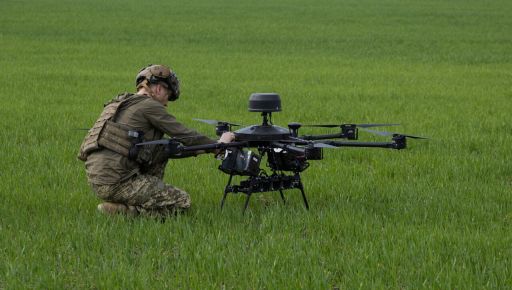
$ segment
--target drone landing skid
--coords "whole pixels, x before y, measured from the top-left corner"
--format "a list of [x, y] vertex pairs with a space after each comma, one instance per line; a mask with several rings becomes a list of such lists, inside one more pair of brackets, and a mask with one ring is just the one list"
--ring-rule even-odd
[[279, 191], [282, 199], [285, 204], [286, 202], [283, 192], [283, 190], [290, 189], [299, 189], [301, 192], [304, 204], [307, 210], [309, 210], [308, 202], [304, 190], [304, 189], [299, 172], [293, 175], [275, 174], [268, 176], [250, 176], [247, 180], [241, 181], [239, 185], [231, 185], [233, 174], [230, 175], [228, 182], [225, 188], [223, 197], [221, 201], [221, 210], [223, 207], [228, 193], [242, 193], [246, 194], [246, 198], [243, 210], [244, 214], [248, 206], [251, 195], [254, 193], [262, 192]]

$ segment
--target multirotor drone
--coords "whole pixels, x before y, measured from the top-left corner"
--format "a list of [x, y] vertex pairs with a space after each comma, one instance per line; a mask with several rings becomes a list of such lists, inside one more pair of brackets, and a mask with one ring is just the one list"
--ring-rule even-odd
[[[228, 193], [242, 193], [246, 195], [243, 213], [247, 208], [252, 194], [262, 192], [279, 191], [282, 201], [286, 203], [283, 190], [292, 189], [300, 189], [306, 210], [309, 206], [300, 174], [310, 166], [309, 160], [323, 160], [323, 148], [352, 147], [370, 147], [394, 149], [405, 149], [407, 145], [406, 138], [421, 139], [427, 138], [403, 134], [370, 130], [366, 128], [385, 126], [394, 126], [399, 124], [333, 124], [303, 125], [296, 122], [288, 123], [288, 129], [272, 124], [272, 113], [281, 111], [281, 101], [279, 95], [272, 93], [253, 93], [249, 99], [249, 112], [261, 112], [262, 124], [248, 126], [234, 131], [235, 141], [230, 143], [220, 143], [203, 145], [185, 146], [180, 143], [180, 139], [174, 138], [140, 143], [136, 145], [165, 144], [169, 158], [179, 158], [191, 153], [204, 150], [218, 149], [223, 150], [224, 156], [219, 169], [230, 176], [228, 180], [221, 202], [223, 208]], [[360, 129], [368, 132], [391, 137], [391, 142], [358, 142], [358, 133]], [[300, 127], [316, 127], [337, 128], [341, 131], [332, 134], [316, 135], [299, 135]], [[233, 127], [242, 125], [222, 121], [198, 119], [193, 119], [216, 126], [216, 133], [219, 137], [225, 132], [231, 131]], [[233, 177], [238, 175], [248, 178], [237, 184], [232, 184]], [[270, 173], [260, 167], [265, 155]], [[329, 139], [344, 139], [347, 141], [338, 141]]]

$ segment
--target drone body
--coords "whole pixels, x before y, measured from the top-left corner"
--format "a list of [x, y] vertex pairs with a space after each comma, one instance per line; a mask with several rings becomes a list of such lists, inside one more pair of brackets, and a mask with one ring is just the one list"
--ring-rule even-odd
[[[260, 112], [263, 120], [261, 125], [253, 125], [234, 131], [236, 141], [229, 143], [221, 143], [204, 145], [188, 146], [181, 145], [177, 139], [167, 139], [136, 144], [139, 146], [151, 144], [165, 144], [170, 158], [177, 158], [185, 156], [189, 152], [211, 149], [222, 149], [226, 151], [219, 169], [230, 176], [220, 205], [222, 209], [228, 193], [245, 193], [246, 199], [243, 212], [247, 209], [251, 195], [258, 192], [279, 191], [281, 198], [285, 202], [283, 190], [290, 189], [299, 189], [302, 195], [305, 207], [309, 208], [300, 174], [309, 167], [309, 160], [323, 160], [323, 148], [352, 147], [372, 147], [394, 149], [406, 149], [406, 138], [426, 139], [426, 138], [402, 134], [376, 131], [365, 129], [369, 127], [392, 126], [399, 124], [372, 124], [308, 125], [304, 127], [316, 127], [339, 128], [341, 132], [324, 135], [307, 135], [299, 136], [298, 131], [304, 125], [294, 122], [288, 124], [288, 129], [272, 124], [272, 113], [281, 111], [281, 101], [279, 95], [272, 93], [255, 93], [249, 97], [249, 112]], [[392, 136], [392, 140], [388, 142], [357, 142], [359, 129], [382, 135]], [[241, 125], [222, 121], [195, 119], [216, 126], [216, 133], [219, 137], [224, 132], [231, 131], [232, 127]], [[235, 175], [247, 176], [247, 179], [236, 185], [231, 184]], [[267, 172], [259, 166], [265, 157], [271, 173]], [[329, 139], [345, 139], [350, 141], [337, 141]], [[256, 149], [258, 153], [253, 152], [250, 148]]]

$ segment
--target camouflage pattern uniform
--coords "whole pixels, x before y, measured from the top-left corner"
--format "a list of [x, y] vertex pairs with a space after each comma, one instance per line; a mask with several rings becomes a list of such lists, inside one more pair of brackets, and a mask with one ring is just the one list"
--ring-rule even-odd
[[[165, 184], [160, 177], [148, 174], [133, 175], [129, 180], [117, 184], [109, 185], [102, 185], [90, 184], [100, 199], [111, 202], [134, 206], [140, 214], [151, 216], [165, 216], [188, 209], [191, 204], [191, 200], [187, 192], [168, 184]], [[162, 176], [164, 171], [162, 167]]]
[[[167, 160], [162, 160], [152, 165], [148, 168], [143, 167], [135, 161], [108, 149], [104, 148], [90, 154], [85, 162], [86, 170], [89, 183], [98, 197], [105, 201], [134, 206], [140, 214], [155, 216], [166, 216], [189, 208], [191, 204], [190, 196], [183, 190], [162, 181]], [[146, 100], [120, 107], [114, 121], [131, 127], [135, 130], [144, 132], [145, 141], [157, 140], [162, 138], [164, 134], [176, 138], [187, 137], [181, 140], [186, 145], [194, 145], [215, 143], [218, 142], [187, 128], [177, 121], [173, 116], [168, 113], [163, 105], [148, 96]]]

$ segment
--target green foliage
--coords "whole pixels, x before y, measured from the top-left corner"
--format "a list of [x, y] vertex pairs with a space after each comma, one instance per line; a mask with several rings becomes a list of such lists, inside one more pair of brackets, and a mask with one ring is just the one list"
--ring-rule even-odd
[[[69, 288], [276, 289], [342, 289], [421, 288], [454, 289], [511, 288], [512, 278], [512, 131], [510, 121], [512, 90], [512, 6], [510, 1], [374, 1], [290, 1], [204, 1], [107, 1], [3, 0], [0, 22], [0, 116], [2, 120], [0, 165], [0, 289], [24, 288], [53, 289]], [[259, 123], [260, 117], [245, 110], [251, 92], [279, 92], [284, 110], [274, 116], [274, 122], [283, 125], [289, 122], [399, 122], [403, 132], [433, 137], [427, 142], [410, 141], [407, 151], [344, 149], [325, 152], [326, 160], [314, 163], [303, 175], [312, 210], [304, 211], [298, 191], [287, 191], [288, 204], [283, 206], [277, 193], [255, 196], [245, 217], [241, 215], [243, 196], [229, 196], [223, 212], [218, 207], [227, 176], [216, 170], [218, 162], [207, 156], [171, 162], [165, 180], [187, 190], [193, 198], [193, 211], [162, 223], [149, 219], [107, 218], [96, 213], [97, 200], [87, 185], [83, 165], [75, 157], [85, 132], [74, 129], [89, 127], [101, 111], [101, 104], [119, 92], [132, 91], [135, 73], [147, 63], [171, 64], [183, 82], [183, 97], [168, 108], [179, 120], [206, 133], [213, 133], [212, 127], [191, 121], [195, 118], [225, 119], [246, 124]], [[384, 140], [361, 132], [361, 138]]]

